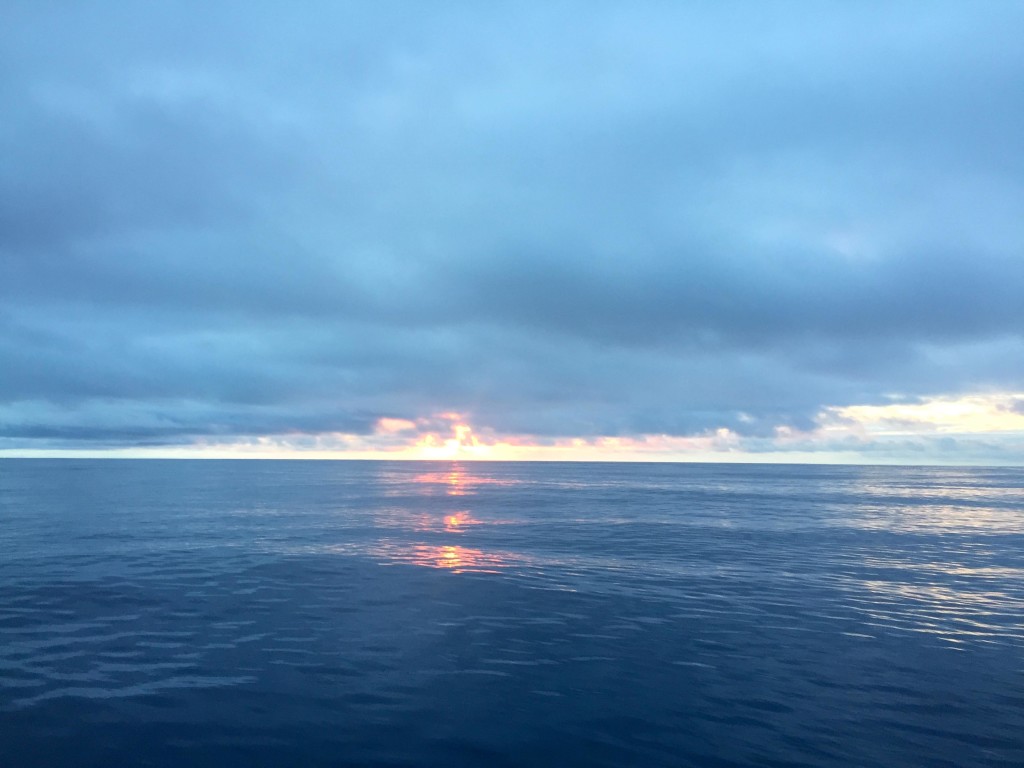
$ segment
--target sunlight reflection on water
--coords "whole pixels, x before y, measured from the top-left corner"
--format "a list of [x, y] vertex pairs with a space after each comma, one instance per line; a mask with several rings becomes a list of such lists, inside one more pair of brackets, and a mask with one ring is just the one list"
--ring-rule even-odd
[[450, 467], [437, 471], [428, 472], [416, 475], [412, 478], [412, 482], [420, 487], [417, 492], [422, 493], [441, 492], [449, 496], [460, 496], [471, 495], [477, 492], [480, 486], [512, 486], [520, 483], [516, 479], [508, 477], [497, 477], [489, 475], [484, 472], [473, 472], [464, 464], [452, 463]]
[[[165, 723], [169, 704], [201, 715], [209, 741], [234, 728], [248, 741], [276, 732], [292, 746], [350, 725], [349, 739], [369, 732], [365, 764], [422, 765], [438, 738], [395, 740], [394, 725], [414, 711], [431, 725], [459, 714], [449, 742], [462, 745], [465, 721], [491, 755], [526, 732], [550, 732], [574, 751], [595, 717], [617, 722], [621, 765], [712, 764], [714, 755], [683, 759], [692, 723], [704, 723], [717, 753], [734, 743], [755, 745], [759, 759], [729, 763], [754, 766], [797, 745], [793, 765], [938, 765], [955, 748], [959, 765], [1019, 766], [1021, 653], [1024, 649], [1024, 500], [1020, 472], [860, 468], [351, 463], [97, 463], [72, 476], [68, 464], [14, 466], [2, 524], [8, 547], [0, 561], [5, 593], [0, 612], [0, 712], [24, 719], [4, 733], [45, 744], [53, 737], [39, 722], [88, 722], [98, 703], [127, 699], [123, 711], [98, 713], [121, 726], [121, 752], [145, 721]], [[450, 752], [434, 764], [477, 764], [482, 751], [452, 762]], [[823, 760], [822, 745], [857, 746]], [[900, 760], [878, 760], [901, 737]], [[662, 728], [652, 736], [631, 730], [641, 722]], [[679, 743], [656, 754], [648, 748], [679, 736]], [[397, 742], [410, 744], [408, 756], [393, 752]], [[236, 701], [237, 722], [223, 713]]]

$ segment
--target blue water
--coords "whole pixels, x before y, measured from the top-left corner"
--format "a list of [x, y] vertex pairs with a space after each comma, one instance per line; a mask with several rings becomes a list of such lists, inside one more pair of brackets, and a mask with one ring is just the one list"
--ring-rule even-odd
[[0, 766], [1015, 766], [1024, 762], [1024, 470], [994, 469], [472, 463], [0, 460]]

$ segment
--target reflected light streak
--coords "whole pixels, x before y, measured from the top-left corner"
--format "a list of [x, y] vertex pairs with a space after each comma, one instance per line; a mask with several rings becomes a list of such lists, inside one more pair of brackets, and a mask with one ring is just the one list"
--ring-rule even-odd
[[510, 478], [502, 478], [470, 473], [462, 464], [454, 463], [449, 470], [423, 473], [414, 477], [413, 482], [427, 486], [432, 486], [444, 489], [444, 493], [449, 496], [466, 496], [475, 493], [475, 487], [482, 485], [496, 485], [503, 486], [514, 485], [521, 481]]
[[382, 529], [402, 529], [414, 531], [418, 533], [446, 533], [463, 534], [477, 526], [484, 525], [483, 521], [474, 517], [468, 510], [459, 510], [445, 513], [441, 516], [425, 512], [416, 513], [405, 511], [398, 514], [392, 513], [382, 515], [375, 520], [375, 524]]
[[449, 533], [464, 533], [469, 527], [473, 526], [480, 525], [481, 521], [472, 517], [468, 511], [460, 511], [453, 514], [444, 516], [444, 530]]
[[860, 583], [872, 599], [861, 608], [880, 626], [906, 631], [936, 635], [952, 642], [961, 642], [970, 638], [1005, 639], [1021, 639], [1024, 626], [1019, 620], [1006, 619], [1021, 616], [1022, 601], [1017, 595], [996, 591], [981, 591], [959, 588], [953, 585], [917, 584], [890, 581], [868, 580]]
[[478, 573], [498, 573], [510, 564], [508, 558], [500, 554], [456, 545], [442, 545], [438, 546], [422, 544], [412, 546], [405, 557], [396, 558], [417, 566], [447, 570], [457, 573], [473, 572]]
[[[436, 545], [424, 543], [415, 543], [402, 547], [392, 543], [385, 551], [390, 560], [426, 567], [448, 570], [456, 573], [469, 572], [495, 573], [508, 563], [502, 555], [452, 544]], [[434, 488], [443, 488], [446, 496], [463, 496], [469, 493], [470, 484], [488, 482], [492, 478], [472, 476], [460, 463], [452, 463], [448, 470], [417, 475], [413, 479], [414, 483], [427, 486], [427, 490]], [[462, 535], [470, 528], [482, 524], [466, 509], [446, 512], [441, 518], [425, 514], [417, 515], [413, 528], [418, 531]]]
[[451, 496], [460, 496], [467, 494], [466, 482], [467, 476], [464, 470], [458, 464], [453, 466], [446, 479], [448, 486], [447, 494]]

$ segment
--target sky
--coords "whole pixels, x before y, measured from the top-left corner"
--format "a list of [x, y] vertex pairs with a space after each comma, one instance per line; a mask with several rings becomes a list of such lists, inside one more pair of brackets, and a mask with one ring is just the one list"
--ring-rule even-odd
[[1024, 464], [1024, 4], [1017, 2], [492, 2], [7, 2], [0, 17], [0, 455], [564, 459]]

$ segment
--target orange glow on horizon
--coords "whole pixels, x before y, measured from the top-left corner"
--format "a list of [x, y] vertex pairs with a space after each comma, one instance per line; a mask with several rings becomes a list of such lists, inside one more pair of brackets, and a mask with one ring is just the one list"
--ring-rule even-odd
[[450, 432], [448, 436], [444, 436], [435, 432], [426, 433], [412, 448], [420, 453], [420, 458], [437, 459], [450, 459], [486, 456], [492, 450], [493, 445], [484, 443], [475, 435], [471, 426], [463, 421], [457, 414], [442, 414], [451, 421]]
[[[802, 430], [782, 423], [769, 436], [751, 437], [723, 426], [690, 436], [662, 434], [565, 436], [548, 438], [529, 434], [500, 435], [487, 428], [475, 429], [467, 413], [443, 412], [413, 419], [379, 417], [371, 433], [304, 433], [197, 439], [194, 443], [177, 446], [91, 450], [44, 449], [12, 451], [0, 449], [0, 456], [147, 458], [250, 458], [430, 460], [465, 463], [480, 460], [509, 461], [629, 461], [778, 463], [980, 463], [1017, 466], [1024, 462], [1024, 393], [1012, 391], [894, 401], [888, 404], [827, 406], [816, 416], [816, 423]], [[450, 496], [470, 495], [481, 482], [499, 482], [498, 478], [476, 478], [461, 467], [425, 475], [423, 482], [437, 483]], [[932, 449], [937, 439], [947, 436], [999, 440], [988, 454], [972, 455]]]

